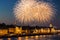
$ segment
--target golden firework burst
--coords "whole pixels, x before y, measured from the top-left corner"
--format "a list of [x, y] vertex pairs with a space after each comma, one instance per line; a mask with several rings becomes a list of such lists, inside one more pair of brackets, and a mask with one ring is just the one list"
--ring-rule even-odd
[[49, 22], [52, 18], [53, 16], [54, 18], [54, 9], [52, 5], [52, 4], [44, 2], [39, 1], [38, 3], [36, 0], [20, 0], [22, 1], [17, 4], [16, 5], [14, 8], [14, 14], [16, 18], [22, 25], [27, 25], [27, 24], [31, 25], [29, 24], [33, 25], [37, 25], [37, 27], [39, 23], [44, 23]]

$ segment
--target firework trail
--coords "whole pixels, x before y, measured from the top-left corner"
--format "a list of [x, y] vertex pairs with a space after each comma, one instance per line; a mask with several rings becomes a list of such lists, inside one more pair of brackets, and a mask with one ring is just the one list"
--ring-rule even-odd
[[29, 26], [33, 25], [37, 26], [43, 23], [49, 22], [54, 16], [54, 8], [52, 4], [44, 2], [45, 1], [41, 1], [37, 2], [36, 0], [22, 0], [18, 2], [19, 3], [15, 5], [14, 10], [14, 14], [16, 18], [16, 20], [17, 20], [22, 24], [20, 25], [25, 25], [25, 26], [29, 25]]

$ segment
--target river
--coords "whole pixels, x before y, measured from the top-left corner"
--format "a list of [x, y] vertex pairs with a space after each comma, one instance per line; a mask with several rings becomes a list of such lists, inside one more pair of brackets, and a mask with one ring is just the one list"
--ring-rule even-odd
[[60, 35], [40, 35], [38, 36], [30, 36], [22, 37], [14, 38], [16, 37], [8, 38], [4, 38], [0, 39], [1, 40], [60, 40]]

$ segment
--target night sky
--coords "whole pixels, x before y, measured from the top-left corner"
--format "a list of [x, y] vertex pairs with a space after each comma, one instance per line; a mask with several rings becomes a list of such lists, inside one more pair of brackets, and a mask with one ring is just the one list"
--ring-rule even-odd
[[[13, 10], [15, 3], [19, 0], [0, 0], [0, 23], [13, 24], [14, 24], [15, 20]], [[45, 2], [51, 2], [49, 3], [53, 4], [54, 8], [55, 6], [56, 11], [55, 15], [56, 13], [56, 15], [53, 21], [52, 20], [53, 25], [59, 28], [60, 28], [60, 0], [52, 0], [48, 1]]]

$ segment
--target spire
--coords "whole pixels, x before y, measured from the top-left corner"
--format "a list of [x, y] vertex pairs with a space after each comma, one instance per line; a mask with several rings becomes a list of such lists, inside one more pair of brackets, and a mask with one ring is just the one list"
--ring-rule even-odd
[[49, 27], [53, 27], [52, 23], [50, 23]]

